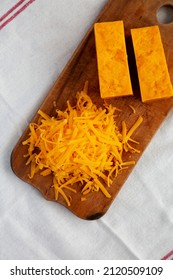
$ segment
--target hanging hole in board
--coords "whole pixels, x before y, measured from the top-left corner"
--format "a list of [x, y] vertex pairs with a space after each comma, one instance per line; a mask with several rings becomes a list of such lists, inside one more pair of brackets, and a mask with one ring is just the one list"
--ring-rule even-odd
[[173, 6], [171, 5], [165, 5], [163, 6], [162, 6], [158, 9], [157, 14], [157, 19], [159, 23], [164, 24], [168, 24], [173, 22]]

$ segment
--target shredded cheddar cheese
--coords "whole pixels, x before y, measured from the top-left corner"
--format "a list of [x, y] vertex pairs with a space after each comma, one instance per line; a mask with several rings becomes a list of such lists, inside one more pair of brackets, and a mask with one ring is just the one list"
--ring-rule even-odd
[[133, 133], [142, 122], [142, 117], [139, 118], [128, 132], [127, 130], [126, 123], [122, 121], [122, 131], [120, 132], [116, 124], [114, 112], [118, 109], [110, 105], [106, 105], [102, 108], [95, 105], [87, 93], [87, 82], [83, 90], [76, 95], [77, 103], [73, 108], [68, 100], [67, 107], [65, 111], [57, 110], [57, 117], [51, 117], [41, 110], [38, 111], [40, 118], [38, 123], [32, 123], [29, 125], [30, 131], [28, 139], [23, 142], [23, 145], [28, 145], [28, 154], [24, 156], [28, 158], [26, 164], [30, 164], [31, 170], [29, 175], [31, 179], [38, 172], [43, 176], [53, 175], [52, 185], [55, 191], [55, 199], [58, 200], [60, 194], [63, 198], [69, 207], [71, 204], [71, 197], [68, 193], [76, 193], [76, 183], [81, 183], [82, 187], [81, 194], [81, 201], [85, 201], [87, 193], [101, 191], [106, 198], [110, 198], [111, 196], [108, 190], [112, 183], [114, 177], [118, 175], [122, 170], [128, 168], [129, 165], [134, 165], [136, 161], [131, 161], [123, 162], [123, 152], [141, 152], [129, 143], [140, 144], [131, 138]]
[[128, 106], [132, 109], [132, 110], [134, 114], [136, 113], [136, 109], [131, 105]]

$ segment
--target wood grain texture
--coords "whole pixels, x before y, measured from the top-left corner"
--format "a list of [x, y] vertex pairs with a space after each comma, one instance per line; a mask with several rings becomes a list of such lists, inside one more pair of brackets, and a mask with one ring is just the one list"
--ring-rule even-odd
[[[143, 116], [144, 121], [135, 133], [135, 139], [140, 142], [141, 153], [132, 155], [134, 161], [138, 161], [146, 147], [173, 105], [173, 98], [145, 104], [141, 102], [139, 87], [132, 43], [129, 29], [146, 26], [159, 25], [167, 61], [172, 83], [173, 83], [173, 50], [173, 23], [165, 25], [158, 23], [156, 15], [157, 11], [162, 5], [169, 4], [173, 5], [173, 1], [155, 0], [118, 0], [120, 1], [110, 0], [107, 4], [97, 19], [98, 22], [107, 21], [124, 20], [126, 42], [134, 96], [117, 98], [108, 101], [123, 111], [119, 114], [119, 125], [122, 120], [127, 120], [128, 128], [136, 121], [139, 115]], [[65, 109], [68, 98], [73, 104], [75, 101], [76, 92], [82, 89], [85, 81], [89, 80], [89, 94], [94, 102], [98, 105], [103, 104], [103, 100], [100, 98], [98, 78], [94, 32], [92, 26], [70, 60], [50, 91], [40, 108], [50, 115], [54, 115], [55, 109], [53, 105], [55, 100], [59, 109]], [[114, 180], [113, 185], [108, 189], [111, 195], [111, 199], [107, 199], [101, 192], [89, 194], [87, 200], [83, 202], [80, 201], [80, 192], [81, 186], [77, 184], [78, 194], [72, 195], [73, 203], [68, 209], [81, 218], [90, 220], [100, 218], [108, 209], [131, 172], [133, 167], [131, 167], [124, 171]], [[26, 159], [23, 157], [27, 148], [21, 144], [28, 136], [28, 128], [27, 128], [16, 145], [12, 153], [11, 160], [12, 169], [17, 176], [24, 181], [30, 184], [40, 191], [46, 199], [54, 201], [54, 191], [52, 187], [52, 176], [43, 177], [38, 174], [32, 180], [28, 178], [29, 167], [25, 165]], [[60, 196], [58, 202], [66, 207], [66, 204]], [[129, 106], [129, 104], [135, 107], [136, 112], [135, 116]], [[31, 121], [37, 121], [37, 113]]]

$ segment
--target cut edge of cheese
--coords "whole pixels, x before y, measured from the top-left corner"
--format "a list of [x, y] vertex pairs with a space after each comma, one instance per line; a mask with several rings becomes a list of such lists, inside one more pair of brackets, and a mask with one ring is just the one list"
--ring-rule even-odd
[[95, 37], [96, 51], [98, 71], [100, 91], [101, 98], [105, 99], [108, 98], [119, 97], [124, 96], [133, 95], [133, 91], [132, 88], [129, 67], [128, 62], [125, 39], [124, 26], [123, 21], [114, 21], [112, 22], [100, 22], [94, 24], [94, 31]]
[[173, 87], [171, 81], [165, 54], [161, 36], [159, 27], [156, 25], [153, 26], [138, 28], [131, 29], [132, 40], [133, 44], [136, 62], [139, 82], [142, 102], [149, 102], [155, 100], [169, 98], [173, 96]]

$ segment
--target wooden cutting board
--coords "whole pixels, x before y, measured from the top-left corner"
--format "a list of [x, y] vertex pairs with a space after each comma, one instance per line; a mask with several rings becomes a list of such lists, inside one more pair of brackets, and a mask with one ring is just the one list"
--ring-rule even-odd
[[[108, 100], [108, 102], [123, 110], [119, 115], [119, 125], [122, 120], [127, 120], [128, 127], [131, 127], [140, 115], [145, 119], [142, 124], [135, 133], [135, 140], [139, 141], [141, 153], [132, 155], [132, 159], [137, 162], [150, 141], [152, 137], [172, 107], [173, 105], [173, 99], [155, 101], [149, 104], [143, 104], [141, 101], [136, 69], [134, 55], [130, 33], [130, 29], [145, 26], [159, 25], [169, 70], [172, 82], [173, 82], [173, 23], [169, 24], [159, 24], [156, 15], [158, 9], [165, 4], [173, 4], [173, 1], [159, 0], [117, 0], [110, 0], [105, 7], [99, 16], [95, 21], [109, 21], [124, 20], [128, 56], [132, 81], [134, 96]], [[89, 94], [94, 102], [98, 105], [102, 105], [103, 101], [100, 97], [97, 67], [94, 32], [93, 33], [93, 25], [84, 38], [55, 84], [48, 94], [40, 108], [49, 115], [53, 115], [55, 110], [54, 104], [56, 103], [59, 109], [66, 109], [66, 102], [68, 99], [73, 103], [75, 99], [76, 92], [82, 89], [86, 80], [89, 80]], [[108, 209], [131, 172], [133, 167], [129, 167], [129, 169], [125, 170], [114, 180], [113, 185], [108, 189], [111, 195], [111, 199], [106, 198], [101, 192], [94, 192], [89, 194], [86, 201], [81, 202], [80, 190], [80, 186], [76, 186], [79, 190], [78, 194], [71, 194], [73, 203], [69, 208], [60, 196], [58, 203], [62, 204], [79, 217], [90, 220], [100, 218]], [[55, 201], [53, 188], [51, 188], [52, 180], [51, 176], [44, 177], [40, 175], [36, 175], [33, 179], [29, 179], [28, 175], [29, 171], [29, 167], [25, 165], [26, 161], [24, 157], [27, 147], [21, 144], [28, 136], [28, 128], [27, 128], [16, 145], [12, 153], [11, 162], [12, 168], [15, 174], [24, 181], [30, 184], [40, 191], [47, 200]], [[136, 114], [133, 113], [129, 105], [132, 105], [136, 110]], [[38, 118], [37, 113], [31, 121], [36, 122]]]

